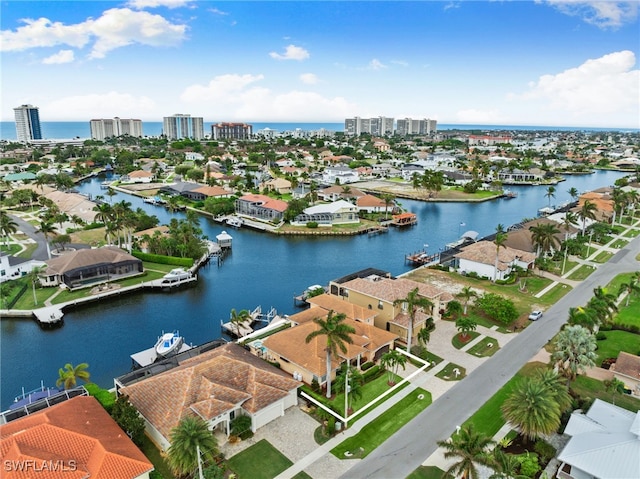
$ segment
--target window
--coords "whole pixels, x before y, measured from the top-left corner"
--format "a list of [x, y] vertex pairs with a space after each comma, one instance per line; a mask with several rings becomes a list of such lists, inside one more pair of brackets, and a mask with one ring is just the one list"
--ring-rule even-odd
[[378, 305], [378, 309], [382, 310], [384, 306], [382, 301], [380, 300], [379, 299]]
[[368, 309], [371, 310], [372, 310], [372, 305], [370, 304], [368, 304]]

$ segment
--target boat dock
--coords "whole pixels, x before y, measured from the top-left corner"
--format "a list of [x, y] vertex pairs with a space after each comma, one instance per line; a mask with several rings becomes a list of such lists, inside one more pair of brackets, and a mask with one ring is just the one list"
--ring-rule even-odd
[[52, 326], [62, 322], [63, 318], [63, 312], [61, 306], [50, 306], [41, 308], [32, 311], [32, 314], [38, 322], [42, 325], [48, 325]]
[[427, 250], [423, 250], [405, 256], [405, 263], [409, 263], [413, 265], [420, 266], [427, 266], [437, 264], [439, 264], [440, 260], [440, 253], [430, 254], [425, 251]]
[[[160, 360], [166, 359], [166, 357], [162, 357], [157, 354], [155, 347], [152, 347], [130, 355], [133, 362], [133, 369], [136, 369], [148, 366]], [[174, 355], [187, 351], [193, 348], [193, 346], [183, 343], [180, 348], [180, 349], [175, 352]]]

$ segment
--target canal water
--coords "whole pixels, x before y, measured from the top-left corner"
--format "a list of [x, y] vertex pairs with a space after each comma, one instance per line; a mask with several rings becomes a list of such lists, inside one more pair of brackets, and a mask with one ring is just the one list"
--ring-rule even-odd
[[[41, 381], [46, 385], [54, 385], [59, 369], [68, 363], [87, 362], [93, 381], [104, 387], [113, 387], [113, 378], [131, 369], [130, 354], [152, 347], [162, 331], [178, 330], [188, 343], [198, 344], [221, 337], [220, 320], [228, 321], [230, 309], [252, 309], [260, 305], [265, 312], [273, 306], [281, 315], [297, 312], [293, 298], [311, 284], [326, 284], [331, 280], [368, 267], [378, 268], [397, 275], [411, 269], [404, 261], [405, 255], [425, 248], [433, 254], [468, 230], [477, 231], [481, 237], [493, 233], [497, 224], [508, 226], [536, 216], [538, 209], [548, 205], [545, 186], [511, 187], [519, 197], [479, 203], [428, 203], [401, 199], [403, 207], [418, 215], [418, 225], [407, 229], [392, 229], [385, 235], [344, 237], [286, 237], [246, 230], [229, 229], [202, 216], [200, 221], [204, 234], [213, 240], [224, 228], [233, 236], [233, 250], [220, 267], [214, 262], [200, 270], [197, 286], [169, 293], [135, 293], [66, 312], [63, 328], [43, 331], [33, 320], [2, 319], [0, 326], [0, 408], [5, 410], [23, 386], [26, 391], [39, 386]], [[574, 187], [581, 192], [612, 184], [622, 173], [601, 171], [590, 175], [569, 176], [557, 186], [552, 205], [570, 201], [569, 188]], [[174, 217], [181, 218], [183, 213], [170, 213], [162, 207], [145, 204], [139, 198], [119, 193], [112, 198], [114, 202], [125, 200], [159, 217], [162, 224]], [[79, 191], [94, 196], [106, 193], [100, 187], [101, 178], [94, 178], [78, 186]]]

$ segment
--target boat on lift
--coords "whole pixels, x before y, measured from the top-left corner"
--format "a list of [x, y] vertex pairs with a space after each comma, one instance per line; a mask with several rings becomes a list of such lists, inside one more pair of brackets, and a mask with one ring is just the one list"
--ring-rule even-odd
[[157, 342], [155, 346], [155, 351], [158, 356], [165, 357], [180, 350], [180, 348], [184, 341], [184, 339], [180, 336], [178, 331], [168, 333], [164, 333], [159, 337]]

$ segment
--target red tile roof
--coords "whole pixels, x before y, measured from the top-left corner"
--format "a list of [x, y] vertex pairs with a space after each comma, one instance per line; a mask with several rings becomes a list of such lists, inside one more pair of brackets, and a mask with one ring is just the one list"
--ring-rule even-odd
[[270, 209], [281, 212], [283, 212], [288, 208], [288, 203], [284, 201], [276, 199], [271, 198], [265, 195], [253, 194], [248, 194], [240, 197], [239, 200], [254, 203], [259, 203], [263, 208]]
[[[153, 466], [127, 435], [113, 420], [95, 398], [87, 396], [79, 396], [41, 411], [0, 426], [0, 454], [3, 459], [3, 479], [26, 478], [42, 479], [55, 478], [65, 479], [76, 478], [115, 479], [136, 478], [153, 469]], [[7, 470], [7, 465], [23, 466], [23, 470]]]

